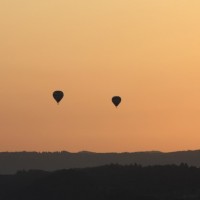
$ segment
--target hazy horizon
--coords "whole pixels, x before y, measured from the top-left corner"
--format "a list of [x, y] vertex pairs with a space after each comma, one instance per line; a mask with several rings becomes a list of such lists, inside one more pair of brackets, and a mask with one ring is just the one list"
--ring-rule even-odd
[[47, 151], [49, 150], [45, 151], [46, 150], [42, 151], [33, 151], [35, 150], [29, 151], [25, 150], [15, 151], [0, 151], [0, 153], [25, 153], [23, 152], [28, 153], [61, 153], [65, 152], [74, 154], [81, 153], [95, 153], [99, 154], [103, 153], [108, 154], [117, 153], [115, 154], [132, 153], [169, 153], [186, 152], [193, 152], [200, 151], [200, 149], [192, 149], [194, 150], [189, 149], [187, 150], [183, 150], [171, 151], [167, 151], [151, 150], [135, 151], [128, 151], [130, 152], [124, 151], [120, 151], [122, 152], [118, 151], [119, 152], [110, 151], [104, 152], [103, 150], [102, 152], [98, 151], [90, 151], [86, 150], [74, 151], [62, 150], [58, 151], [54, 150], [56, 151]]
[[[47, 0], [40, 1], [30, 0], [0, 0], [0, 7], [0, 78], [1, 86], [0, 111], [1, 115], [0, 136], [0, 151], [69, 151], [76, 152], [84, 150], [96, 152], [131, 152], [156, 150], [166, 152], [200, 149], [200, 47], [200, 0], [174, 0], [104, 0], [98, 1], [84, 0], [59, 0], [55, 1]], [[65, 94], [64, 98], [58, 107], [52, 96], [53, 90], [62, 90]], [[122, 97], [122, 102], [117, 109], [112, 105], [111, 98], [116, 95]]]

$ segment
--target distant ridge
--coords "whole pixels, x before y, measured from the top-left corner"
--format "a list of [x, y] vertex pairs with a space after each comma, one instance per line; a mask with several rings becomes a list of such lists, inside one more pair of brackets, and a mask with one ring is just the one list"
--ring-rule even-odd
[[77, 153], [84, 154], [95, 154], [95, 152], [85, 151], [81, 151]]
[[27, 151], [19, 152], [0, 152], [0, 174], [11, 174], [15, 173], [20, 170], [27, 170], [36, 169], [40, 170], [51, 171], [63, 169], [92, 167], [113, 164], [127, 165], [136, 163], [145, 166], [152, 165], [156, 165], [177, 164], [186, 163], [190, 166], [200, 167], [200, 150], [190, 150], [186, 151], [169, 152], [165, 153], [158, 151], [135, 152], [111, 153], [98, 153], [86, 151], [82, 151], [77, 153], [67, 152], [69, 151], [53, 152], [25, 152]]

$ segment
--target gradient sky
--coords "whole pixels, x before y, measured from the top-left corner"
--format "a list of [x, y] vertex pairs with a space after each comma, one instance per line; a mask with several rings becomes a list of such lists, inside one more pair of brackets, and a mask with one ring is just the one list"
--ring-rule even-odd
[[[1, 90], [0, 107], [0, 151], [58, 151], [65, 150], [74, 152], [84, 150], [100, 152], [148, 151], [153, 150], [170, 151], [194, 149], [200, 149], [200, 11], [200, 0], [194, 0], [55, 0], [0, 0], [0, 86]], [[65, 91], [65, 97], [59, 106], [55, 102], [52, 97], [52, 92], [58, 89]], [[111, 97], [117, 94], [124, 99], [117, 110], [112, 104]]]

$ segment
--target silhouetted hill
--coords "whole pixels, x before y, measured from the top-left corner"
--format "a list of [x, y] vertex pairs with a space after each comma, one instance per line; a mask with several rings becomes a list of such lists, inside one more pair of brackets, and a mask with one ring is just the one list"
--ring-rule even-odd
[[37, 171], [32, 170], [30, 171], [21, 171], [14, 175], [0, 175], [0, 199], [5, 200], [200, 200], [200, 168], [190, 167], [186, 164], [176, 165], [154, 166], [143, 167], [135, 164], [135, 165], [124, 166], [116, 165], [110, 165], [92, 168], [77, 169], [61, 170], [53, 172]]
[[125, 153], [94, 153], [85, 151], [77, 153], [72, 153], [64, 151], [62, 152], [53, 152], [55, 153], [47, 152], [40, 153], [34, 152], [4, 152], [0, 153], [0, 174], [11, 174], [15, 173], [19, 170], [26, 170], [35, 169], [48, 171], [52, 171], [62, 169], [78, 168], [91, 167], [99, 166], [113, 163], [114, 164], [127, 165], [137, 163], [143, 166], [154, 165], [158, 165], [175, 164], [186, 163], [190, 166], [200, 166], [200, 149], [195, 151], [189, 151], [175, 152], [165, 153], [154, 151], [156, 152], [147, 152]]

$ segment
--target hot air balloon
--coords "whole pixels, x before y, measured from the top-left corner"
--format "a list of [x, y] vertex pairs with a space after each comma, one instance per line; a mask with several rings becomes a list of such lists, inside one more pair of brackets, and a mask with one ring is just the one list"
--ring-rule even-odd
[[117, 107], [121, 102], [121, 97], [118, 96], [114, 96], [112, 99], [113, 104]]
[[53, 97], [56, 101], [58, 103], [61, 101], [64, 96], [64, 93], [61, 91], [54, 91], [53, 93]]

